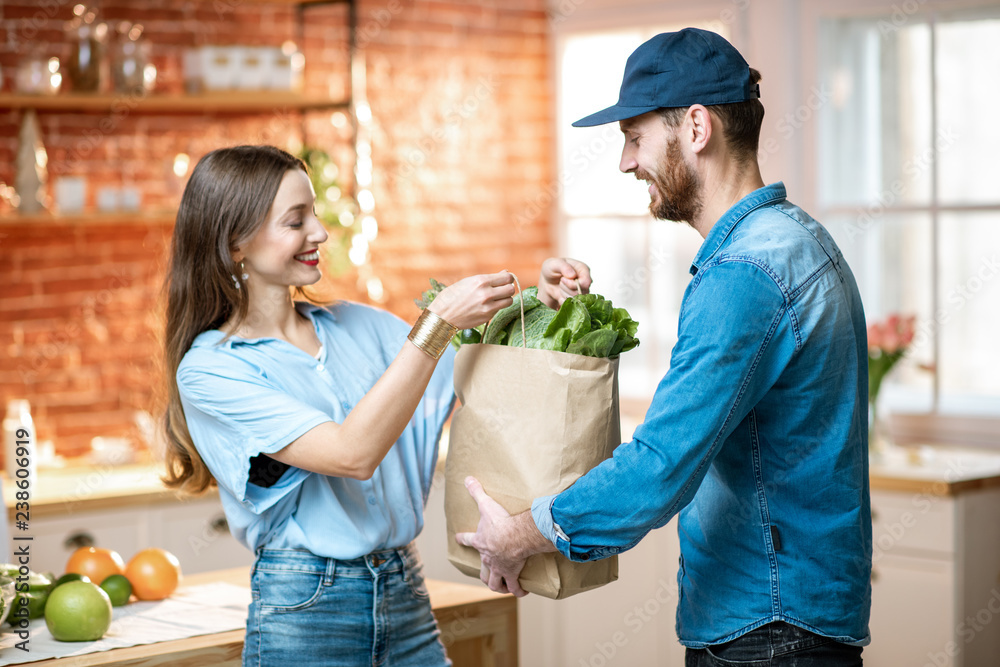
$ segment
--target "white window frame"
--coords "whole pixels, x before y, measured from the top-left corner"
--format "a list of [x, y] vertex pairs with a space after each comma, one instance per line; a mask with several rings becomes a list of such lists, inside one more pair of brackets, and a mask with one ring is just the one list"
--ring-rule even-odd
[[[761, 137], [760, 159], [764, 182], [785, 181], [790, 199], [820, 220], [843, 211], [835, 207], [820, 207], [818, 199], [818, 129], [815, 98], [821, 94], [818, 45], [820, 19], [891, 16], [894, 11], [916, 11], [933, 14], [997, 5], [981, 0], [799, 0], [738, 0], [700, 3], [694, 8], [690, 2], [637, 0], [622, 3], [611, 0], [550, 0], [549, 11], [555, 54], [561, 54], [566, 34], [590, 31], [624, 29], [641, 25], [667, 24], [672, 25], [722, 18], [730, 27], [732, 42], [763, 75], [762, 96], [766, 111]], [[891, 212], [927, 211], [932, 217], [936, 236], [938, 216], [949, 212], [1000, 211], [1000, 202], [962, 206], [939, 204], [935, 193], [929, 206], [897, 206]], [[567, 248], [567, 218], [558, 200], [552, 210], [560, 250]], [[931, 416], [939, 413], [940, 389], [936, 376]], [[553, 81], [559, 82], [558, 57], [553, 58]], [[939, 284], [938, 267], [935, 259], [931, 285]], [[935, 336], [933, 357], [939, 358], [939, 343]], [[616, 96], [616, 89], [607, 95], [612, 102]], [[937, 288], [933, 290], [933, 299], [940, 300]], [[935, 132], [934, 118], [930, 130]]]

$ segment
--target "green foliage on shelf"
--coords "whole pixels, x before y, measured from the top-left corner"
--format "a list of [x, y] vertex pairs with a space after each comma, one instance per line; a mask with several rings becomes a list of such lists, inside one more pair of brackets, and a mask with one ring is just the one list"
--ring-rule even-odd
[[321, 149], [305, 146], [297, 154], [308, 166], [310, 179], [316, 194], [315, 210], [317, 216], [327, 229], [330, 238], [323, 246], [327, 259], [327, 269], [334, 274], [340, 274], [352, 267], [348, 257], [353, 235], [360, 232], [360, 218], [357, 205], [354, 199], [344, 194], [339, 184], [339, 168], [327, 152]]

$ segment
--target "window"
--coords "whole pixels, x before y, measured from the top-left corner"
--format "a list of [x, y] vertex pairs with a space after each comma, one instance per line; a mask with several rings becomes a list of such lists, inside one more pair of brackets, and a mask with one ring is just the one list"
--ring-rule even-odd
[[889, 411], [1000, 414], [1000, 183], [996, 157], [1000, 152], [1000, 125], [994, 120], [1000, 99], [996, 68], [1000, 60], [1000, 8], [961, 14], [894, 14], [874, 17], [823, 19], [819, 27], [819, 76], [831, 92], [831, 103], [821, 108], [818, 132], [818, 214], [837, 240], [858, 277], [869, 321], [895, 311], [918, 316], [918, 333], [909, 360], [887, 380], [885, 398]]
[[653, 219], [648, 210], [649, 198], [646, 184], [618, 171], [623, 139], [617, 123], [588, 128], [572, 128], [571, 122], [616, 102], [626, 59], [638, 46], [656, 34], [692, 25], [727, 34], [721, 21], [708, 22], [591, 32], [563, 32], [558, 39], [559, 106], [557, 114], [560, 188], [559, 213], [566, 255], [583, 259], [591, 266], [595, 291], [611, 299], [616, 307], [625, 307], [639, 324], [640, 347], [620, 357], [620, 393], [625, 398], [649, 398], [669, 366], [669, 354], [674, 342], [681, 300], [690, 278], [688, 268], [703, 239], [690, 226]]
[[640, 323], [640, 347], [621, 358], [622, 396], [648, 398], [667, 369], [690, 262], [702, 241], [688, 226], [653, 220], [647, 210], [649, 198], [644, 185], [617, 171], [622, 139], [616, 125], [573, 129], [570, 122], [615, 102], [625, 60], [638, 45], [656, 33], [695, 24], [734, 39], [752, 65], [761, 69], [767, 89], [761, 161], [765, 182], [786, 181], [790, 198], [830, 228], [856, 273], [869, 319], [880, 319], [893, 311], [918, 315], [918, 338], [911, 356], [891, 374], [882, 393], [887, 412], [1000, 415], [1000, 166], [1000, 125], [994, 118], [1000, 103], [996, 66], [1000, 61], [1000, 8], [995, 3], [978, 10], [945, 10], [955, 3], [900, 3], [889, 0], [817, 0], [778, 6], [733, 1], [691, 6], [636, 0], [628, 12], [611, 2], [590, 1], [557, 25], [555, 54], [558, 86], [559, 213], [561, 250], [591, 263], [598, 291], [629, 310]]

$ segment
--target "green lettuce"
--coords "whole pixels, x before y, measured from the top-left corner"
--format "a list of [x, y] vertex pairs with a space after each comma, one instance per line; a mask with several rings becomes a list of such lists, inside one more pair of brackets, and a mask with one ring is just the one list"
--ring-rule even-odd
[[[598, 294], [582, 294], [567, 298], [557, 310], [548, 307], [537, 298], [537, 286], [525, 289], [515, 297], [512, 305], [498, 311], [487, 325], [459, 332], [451, 341], [455, 347], [472, 342], [523, 347], [571, 353], [600, 358], [613, 358], [638, 346], [640, 341], [636, 336], [638, 325], [624, 308], [615, 308], [610, 300]], [[422, 294], [422, 300], [416, 300], [418, 307], [426, 308], [446, 285], [431, 279], [432, 288]], [[522, 299], [524, 304], [523, 331], [522, 335]]]

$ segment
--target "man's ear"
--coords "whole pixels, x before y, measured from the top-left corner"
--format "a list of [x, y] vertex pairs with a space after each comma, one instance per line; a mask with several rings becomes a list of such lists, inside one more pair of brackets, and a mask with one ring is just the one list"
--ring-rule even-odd
[[693, 153], [698, 153], [704, 150], [710, 142], [713, 130], [713, 119], [708, 109], [704, 105], [696, 104], [689, 107], [687, 114], [687, 123], [685, 123], [685, 130], [688, 134], [691, 149]]

